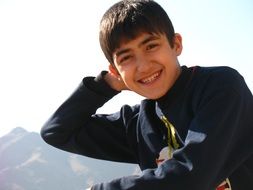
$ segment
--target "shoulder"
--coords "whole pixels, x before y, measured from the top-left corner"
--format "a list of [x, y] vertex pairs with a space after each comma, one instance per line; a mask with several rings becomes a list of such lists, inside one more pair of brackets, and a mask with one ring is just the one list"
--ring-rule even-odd
[[229, 88], [236, 91], [240, 90], [241, 88], [245, 88], [246, 84], [243, 77], [236, 69], [226, 66], [218, 66], [216, 67], [197, 67], [196, 70], [196, 79], [197, 79], [199, 83], [201, 83], [207, 87], [207, 85], [210, 89], [212, 87], [218, 89], [227, 89]]
[[131, 105], [126, 104], [122, 106], [120, 111], [121, 111], [122, 114], [126, 116], [128, 115], [132, 115], [131, 116], [139, 113], [140, 105], [141, 104]]
[[194, 111], [198, 110], [204, 106], [208, 105], [212, 107], [215, 111], [223, 110], [223, 108], [217, 108], [222, 105], [223, 107], [234, 104], [240, 105], [242, 108], [242, 105], [251, 104], [247, 106], [250, 107], [252, 104], [252, 95], [244, 80], [243, 76], [235, 69], [230, 67], [224, 66], [217, 67], [195, 67], [195, 73], [193, 77], [189, 91]]
[[242, 78], [241, 74], [235, 69], [227, 66], [219, 66], [215, 67], [197, 67], [197, 69], [196, 69], [198, 74], [203, 77], [205, 76], [208, 77], [212, 77], [213, 81], [214, 80], [216, 79], [217, 76], [217, 79], [224, 79], [225, 81], [223, 82], [225, 82], [236, 79], [239, 80], [237, 79], [241, 80]]
[[124, 119], [124, 123], [127, 124], [132, 124], [137, 122], [137, 120], [145, 118], [148, 116], [154, 117], [152, 116], [156, 115], [156, 102], [153, 100], [147, 99], [143, 99], [140, 103], [132, 106], [128, 105], [124, 105], [121, 107], [120, 114]]
[[193, 102], [197, 105], [208, 102], [213, 99], [222, 99], [222, 101], [231, 101], [232, 98], [234, 102], [235, 101], [239, 101], [243, 100], [252, 101], [252, 95], [243, 77], [236, 69], [229, 67], [225, 66], [211, 67], [202, 67], [196, 66], [193, 77], [188, 89], [189, 93], [190, 93], [192, 98], [192, 102]]
[[123, 121], [124, 125], [128, 125], [130, 121], [135, 120], [135, 118], [137, 118], [139, 114], [140, 106], [139, 104], [134, 105], [130, 105], [126, 104], [124, 105], [122, 105], [119, 111], [113, 114], [109, 114], [107, 117], [114, 120], [119, 120], [119, 119]]

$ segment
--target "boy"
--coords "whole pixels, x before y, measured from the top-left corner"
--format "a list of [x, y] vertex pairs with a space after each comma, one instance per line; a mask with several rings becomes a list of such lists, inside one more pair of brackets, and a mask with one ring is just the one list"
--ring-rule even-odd
[[[77, 89], [56, 111], [43, 127], [41, 133], [44, 140], [55, 147], [71, 152], [95, 158], [114, 161], [139, 164], [143, 174], [136, 176], [130, 176], [117, 179], [107, 183], [96, 184], [90, 189], [95, 190], [212, 190], [229, 190], [253, 190], [253, 139], [251, 135], [253, 131], [253, 100], [252, 95], [240, 74], [232, 68], [226, 67], [192, 67], [180, 66], [177, 57], [182, 53], [182, 39], [180, 35], [174, 32], [173, 26], [166, 12], [156, 2], [149, 0], [125, 0], [115, 4], [105, 13], [101, 21], [100, 30], [100, 42], [102, 50], [110, 63], [108, 72], [104, 71], [97, 77], [85, 77]], [[112, 114], [96, 114], [96, 110], [122, 90], [131, 90], [146, 98], [138, 105], [132, 106], [124, 105], [119, 112]]]

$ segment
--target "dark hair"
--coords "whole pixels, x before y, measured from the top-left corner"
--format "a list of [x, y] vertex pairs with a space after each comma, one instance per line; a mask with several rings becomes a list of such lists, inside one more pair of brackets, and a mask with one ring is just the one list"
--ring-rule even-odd
[[101, 48], [109, 62], [113, 65], [113, 59], [112, 55], [115, 50], [119, 47], [123, 40], [126, 41], [133, 39], [142, 32], [154, 33], [159, 34], [165, 34], [172, 48], [173, 46], [173, 39], [175, 34], [173, 25], [170, 19], [164, 9], [157, 3], [151, 0], [122, 0], [114, 5], [105, 12], [100, 23], [100, 31], [99, 36], [100, 44]]

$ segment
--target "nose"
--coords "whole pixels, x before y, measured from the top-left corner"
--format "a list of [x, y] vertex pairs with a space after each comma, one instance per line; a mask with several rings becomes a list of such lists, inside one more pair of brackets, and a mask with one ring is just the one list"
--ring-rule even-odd
[[149, 70], [150, 69], [150, 65], [151, 63], [145, 55], [138, 55], [136, 58], [136, 63], [138, 72], [145, 72]]

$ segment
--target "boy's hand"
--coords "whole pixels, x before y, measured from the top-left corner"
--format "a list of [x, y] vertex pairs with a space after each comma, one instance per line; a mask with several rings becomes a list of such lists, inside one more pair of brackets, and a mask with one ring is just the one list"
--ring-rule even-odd
[[125, 90], [129, 90], [120, 76], [120, 75], [113, 72], [109, 70], [107, 74], [104, 76], [104, 80], [108, 83], [109, 86], [115, 90], [120, 91]]

